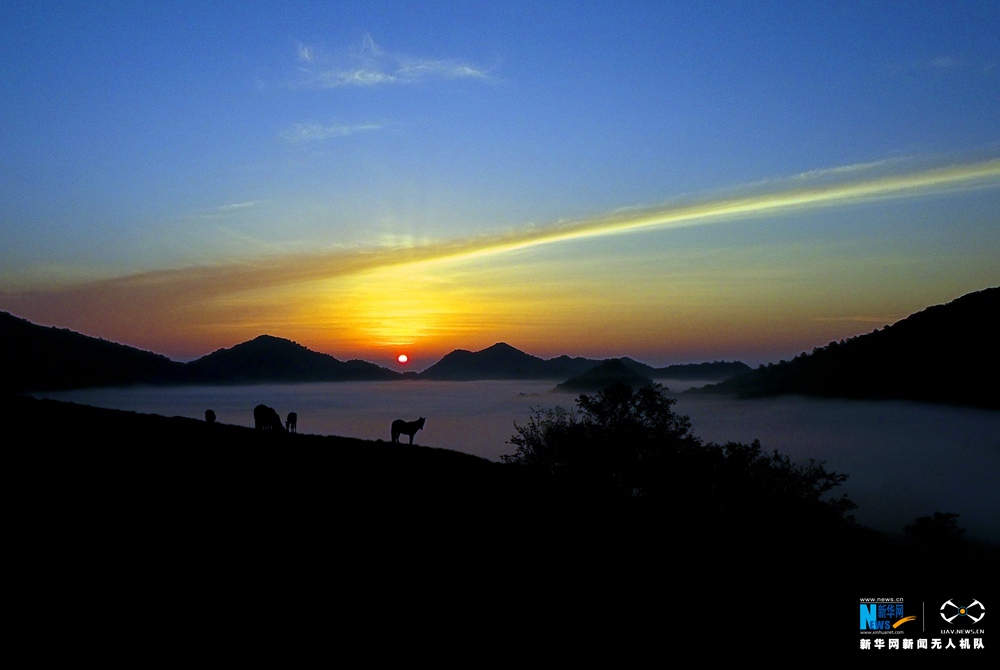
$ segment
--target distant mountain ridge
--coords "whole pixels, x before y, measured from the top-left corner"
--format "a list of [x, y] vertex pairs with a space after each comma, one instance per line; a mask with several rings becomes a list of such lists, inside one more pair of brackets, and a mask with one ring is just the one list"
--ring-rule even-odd
[[[44, 327], [0, 311], [0, 391], [31, 391], [141, 384], [224, 383], [228, 384], [421, 379], [441, 380], [572, 379], [604, 363], [600, 360], [563, 356], [547, 360], [526, 353], [502, 342], [477, 352], [456, 349], [423, 372], [402, 374], [369, 362], [354, 360], [345, 362], [282, 338], [265, 335], [227, 349], [221, 349], [189, 363], [175, 362], [161, 355], [58, 328]], [[1000, 409], [1000, 394], [994, 382], [1000, 373], [1000, 354], [993, 322], [1000, 309], [1000, 286], [964, 295], [945, 305], [932, 306], [883, 329], [818, 348], [791, 361], [751, 369], [741, 362], [719, 362], [654, 368], [628, 358], [616, 359], [632, 371], [653, 379], [729, 379], [704, 390], [746, 397], [795, 393], [823, 396], [875, 399], [896, 398]]]
[[[417, 376], [422, 379], [460, 381], [519, 379], [537, 379], [568, 380], [581, 375], [604, 363], [605, 359], [590, 359], [563, 355], [549, 360], [525, 353], [506, 343], [501, 342], [479, 351], [455, 350]], [[680, 379], [721, 380], [752, 369], [744, 363], [718, 361], [709, 363], [674, 365], [658, 369], [626, 357], [618, 359], [623, 365], [637, 373], [651, 378]]]
[[996, 383], [1000, 372], [1000, 344], [995, 321], [1000, 312], [1000, 286], [964, 295], [946, 304], [929, 307], [882, 329], [815, 349], [792, 360], [768, 365], [692, 392], [728, 393], [743, 397], [795, 394], [866, 399], [900, 399], [1000, 409], [1000, 392]]
[[401, 379], [400, 373], [361, 360], [341, 361], [329, 355], [313, 351], [293, 341], [268, 335], [261, 336], [228, 349], [221, 349], [187, 364], [185, 369], [188, 379], [193, 382], [229, 383], [233, 384], [266, 382], [369, 381]]
[[[283, 338], [265, 335], [229, 348], [223, 348], [188, 363], [176, 362], [162, 355], [59, 328], [38, 325], [0, 311], [0, 362], [5, 372], [0, 379], [0, 391], [34, 391], [143, 384], [234, 384], [342, 381], [382, 381], [412, 379], [451, 380], [535, 379], [570, 380], [603, 363], [599, 360], [563, 355], [547, 360], [526, 353], [502, 342], [477, 352], [455, 350], [423, 372], [402, 373], [362, 360], [342, 361]], [[628, 358], [621, 358], [621, 363], [647, 377], [704, 380], [723, 379], [751, 368], [740, 362], [716, 362], [655, 368]]]
[[567, 392], [596, 392], [616, 384], [624, 384], [633, 388], [643, 387], [653, 383], [651, 378], [643, 374], [633, 366], [626, 364], [623, 359], [608, 359], [580, 374], [556, 386], [556, 390]]
[[[751, 367], [741, 361], [717, 361], [692, 364], [682, 364], [672, 365], [660, 368], [652, 368], [633, 361], [644, 373], [656, 378], [683, 380], [719, 380], [726, 379], [741, 373], [751, 371]], [[646, 373], [646, 368], [650, 369]]]
[[587, 359], [564, 356], [547, 360], [528, 354], [513, 347], [506, 343], [500, 342], [477, 352], [472, 352], [465, 350], [456, 350], [450, 353], [418, 375], [420, 379], [457, 381], [519, 379], [563, 379], [580, 374], [601, 362]]
[[185, 384], [238, 384], [271, 382], [370, 381], [403, 379], [403, 374], [358, 359], [344, 362], [329, 355], [312, 351], [290, 340], [264, 335], [228, 349], [221, 349], [189, 363], [175, 362], [164, 356], [62, 329], [37, 325], [0, 311], [0, 391], [40, 391], [105, 386]]

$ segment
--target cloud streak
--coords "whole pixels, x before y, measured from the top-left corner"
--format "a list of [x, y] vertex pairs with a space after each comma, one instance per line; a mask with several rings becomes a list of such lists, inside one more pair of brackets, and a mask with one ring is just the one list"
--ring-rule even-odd
[[404, 54], [388, 52], [377, 45], [369, 34], [365, 34], [360, 47], [344, 57], [337, 58], [321, 53], [311, 46], [302, 44], [298, 45], [299, 74], [297, 85], [305, 88], [326, 89], [345, 87], [372, 87], [395, 84], [414, 84], [437, 79], [489, 79], [489, 71], [461, 60], [416, 57]]
[[[435, 262], [450, 262], [468, 258], [502, 254], [542, 246], [602, 236], [626, 234], [645, 230], [670, 229], [837, 206], [843, 206], [1000, 186], [1000, 158], [985, 161], [863, 179], [788, 188], [773, 188], [767, 192], [666, 205], [658, 208], [623, 210], [603, 217], [510, 231], [506, 233], [423, 243], [343, 250], [322, 254], [279, 257], [233, 266], [220, 266], [157, 271], [108, 281], [112, 284], [135, 281], [144, 286], [174, 281], [179, 277], [198, 277], [193, 282], [211, 293], [213, 286], [227, 286], [232, 278], [243, 289], [319, 279], [392, 265]], [[797, 181], [798, 176], [775, 185]], [[208, 281], [211, 276], [223, 281]], [[239, 203], [237, 208], [251, 203]]]
[[[438, 260], [453, 260], [458, 258], [503, 253], [549, 244], [608, 235], [622, 234], [644, 230], [676, 228], [715, 223], [739, 218], [781, 214], [805, 210], [927, 195], [962, 190], [1000, 186], [1000, 158], [987, 161], [870, 178], [789, 188], [742, 196], [715, 198], [707, 201], [672, 205], [644, 210], [625, 211], [620, 214], [521, 232], [479, 243], [471, 242], [459, 246], [451, 253], [443, 252]], [[824, 170], [823, 176], [835, 174], [835, 170]]]
[[[642, 210], [623, 210], [603, 217], [490, 235], [415, 244], [349, 249], [316, 254], [288, 254], [239, 263], [162, 270], [79, 284], [58, 289], [0, 292], [0, 307], [43, 322], [64, 324], [94, 332], [175, 330], [211, 311], [215, 323], [228, 320], [246, 325], [247, 315], [268, 313], [261, 305], [281, 305], [276, 296], [288, 296], [290, 291], [308, 291], [325, 282], [364, 277], [373, 272], [401, 266], [421, 267], [484, 258], [544, 246], [603, 236], [704, 225], [839, 206], [1000, 187], [1000, 158], [978, 162], [842, 181], [804, 184], [796, 177], [774, 183], [769, 190], [726, 197], [714, 197]], [[841, 174], [854, 176], [859, 171], [847, 169]], [[823, 171], [825, 177], [837, 171]]]
[[252, 200], [238, 203], [235, 203], [218, 207], [218, 211], [223, 211], [246, 210], [255, 207], [259, 204], [257, 201]]

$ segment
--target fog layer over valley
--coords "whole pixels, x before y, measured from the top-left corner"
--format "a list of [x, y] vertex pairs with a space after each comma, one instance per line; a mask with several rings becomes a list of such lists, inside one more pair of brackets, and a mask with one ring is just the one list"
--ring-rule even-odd
[[[816, 399], [793, 396], [742, 401], [725, 397], [680, 395], [675, 410], [691, 417], [694, 434], [709, 442], [760, 440], [766, 451], [777, 450], [797, 460], [826, 460], [827, 468], [850, 476], [838, 493], [847, 493], [858, 505], [855, 515], [861, 524], [896, 533], [917, 517], [938, 511], [959, 513], [959, 522], [973, 536], [1000, 543], [1000, 492], [994, 484], [1000, 468], [1000, 414], [989, 411], [901, 401], [860, 401]], [[415, 381], [411, 382], [357, 382], [244, 386], [148, 387], [88, 389], [35, 395], [111, 408], [172, 416], [203, 417], [206, 409], [213, 408], [220, 422], [253, 426], [253, 406], [263, 402], [275, 408], [282, 417], [295, 410], [300, 432], [388, 440], [392, 420], [427, 418], [425, 429], [415, 435], [416, 444], [452, 449], [494, 460], [515, 450], [508, 443], [516, 423], [526, 422], [532, 407], [573, 406], [577, 395], [551, 392], [554, 382], [516, 381], [448, 382]], [[690, 386], [692, 382], [666, 382], [675, 393]]]

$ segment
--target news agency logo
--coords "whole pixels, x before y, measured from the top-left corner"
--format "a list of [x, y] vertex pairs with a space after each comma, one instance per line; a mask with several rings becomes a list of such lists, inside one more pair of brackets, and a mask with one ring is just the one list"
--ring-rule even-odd
[[860, 630], [889, 630], [897, 628], [902, 624], [915, 619], [917, 617], [904, 615], [904, 605], [902, 601], [894, 602], [860, 603]]
[[941, 607], [940, 612], [941, 617], [950, 624], [957, 618], [962, 617], [968, 617], [972, 622], [977, 623], [985, 616], [985, 607], [978, 599], [966, 606], [957, 605], [950, 600], [946, 601]]

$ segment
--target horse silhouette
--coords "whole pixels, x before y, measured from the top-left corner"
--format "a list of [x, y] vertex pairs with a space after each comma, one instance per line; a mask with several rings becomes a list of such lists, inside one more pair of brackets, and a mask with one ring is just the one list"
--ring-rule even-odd
[[410, 439], [409, 444], [413, 445], [413, 438], [416, 432], [424, 427], [426, 418], [422, 417], [415, 421], [409, 422], [399, 419], [392, 422], [391, 429], [392, 442], [399, 443], [399, 436], [402, 434], [408, 435]]
[[292, 433], [297, 433], [297, 412], [289, 412], [285, 424], [285, 428], [287, 432]]
[[215, 412], [211, 409], [207, 409], [205, 413], [205, 418], [206, 422], [210, 423], [214, 423], [216, 420], [216, 416]]
[[254, 409], [255, 430], [285, 430], [279, 415], [274, 409], [263, 404], [259, 404]]

